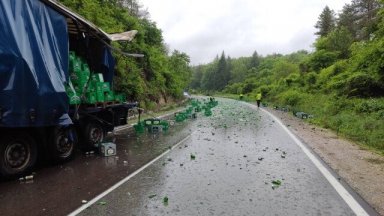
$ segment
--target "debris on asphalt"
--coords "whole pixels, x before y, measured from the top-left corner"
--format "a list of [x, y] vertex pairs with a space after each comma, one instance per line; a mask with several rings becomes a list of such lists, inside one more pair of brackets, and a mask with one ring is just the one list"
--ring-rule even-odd
[[157, 196], [156, 194], [152, 194], [148, 196], [149, 198], [150, 199], [151, 199]]
[[273, 180], [272, 183], [272, 188], [273, 190], [279, 187], [280, 185], [281, 187], [282, 182], [279, 180]]
[[191, 153], [190, 158], [192, 159], [190, 160], [195, 160], [196, 156], [195, 155]]
[[279, 180], [274, 180], [273, 179], [272, 184], [277, 185], [281, 186], [279, 185], [281, 185], [281, 181]]
[[261, 161], [265, 158], [262, 157], [259, 157], [258, 160]]
[[166, 207], [168, 204], [168, 202], [169, 200], [167, 196], [166, 195], [163, 199], [163, 203]]
[[106, 202], [105, 201], [101, 201], [97, 204], [102, 205], [106, 205]]
[[287, 153], [284, 151], [283, 150], [281, 157], [281, 158], [285, 158]]
[[33, 180], [34, 176], [33, 175], [29, 175], [24, 177], [19, 178], [19, 181], [28, 181]]
[[82, 204], [85, 204], [89, 201], [86, 200], [82, 200]]

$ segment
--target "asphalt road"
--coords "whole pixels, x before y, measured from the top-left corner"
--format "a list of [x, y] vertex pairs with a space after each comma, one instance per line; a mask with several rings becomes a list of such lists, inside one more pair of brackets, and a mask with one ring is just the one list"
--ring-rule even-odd
[[23, 181], [16, 180], [0, 182], [0, 215], [8, 216], [11, 215], [29, 216], [40, 215], [67, 215], [82, 205], [83, 200], [90, 200], [133, 172], [137, 170], [187, 136], [192, 132], [188, 123], [181, 123], [173, 126], [168, 133], [148, 134], [136, 135], [132, 129], [118, 131], [115, 136], [110, 136], [108, 139], [115, 142], [117, 146], [117, 157], [104, 157], [96, 153], [92, 154], [86, 154], [82, 152], [77, 152], [76, 157], [69, 162], [58, 165], [53, 165], [43, 164], [33, 172], [33, 180]]
[[79, 153], [73, 161], [61, 165], [43, 166], [36, 170], [32, 181], [26, 182], [18, 180], [0, 183], [0, 215], [141, 215], [357, 215], [373, 215], [377, 214], [362, 200], [340, 182], [302, 143], [291, 135], [278, 121], [263, 110], [258, 110], [254, 107], [238, 101], [221, 99], [209, 118], [199, 114], [197, 119], [174, 125], [167, 133], [137, 135], [130, 130], [124, 130], [117, 132], [114, 138], [117, 146], [118, 157], [103, 157], [97, 154], [87, 155]]
[[192, 123], [190, 136], [180, 142], [170, 151], [154, 160], [144, 168], [86, 205], [74, 213], [81, 215], [360, 215], [377, 214], [363, 201], [353, 197], [353, 192], [343, 187], [338, 180], [302, 143], [287, 132], [278, 120], [264, 111], [237, 101], [227, 100], [220, 100], [220, 105], [215, 109], [212, 117], [202, 117]]

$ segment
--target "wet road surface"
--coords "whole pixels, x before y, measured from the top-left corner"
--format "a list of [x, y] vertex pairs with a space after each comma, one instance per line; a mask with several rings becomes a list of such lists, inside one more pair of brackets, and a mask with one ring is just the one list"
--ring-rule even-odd
[[[106, 157], [96, 154], [88, 155], [78, 152], [74, 160], [63, 164], [50, 166], [44, 165], [40, 168], [36, 169], [33, 180], [27, 181], [21, 181], [17, 180], [0, 182], [0, 215], [62, 215], [66, 215], [82, 205], [82, 200], [90, 200], [110, 187], [114, 184], [141, 167], [187, 136], [191, 133], [190, 125], [186, 123], [173, 125], [167, 133], [149, 134], [136, 135], [132, 129], [116, 132], [115, 140], [117, 147], [117, 156]], [[109, 139], [113, 139], [112, 135]]]
[[[74, 160], [61, 165], [43, 166], [35, 171], [33, 180], [28, 182], [16, 180], [7, 182], [0, 182], [0, 215], [66, 215], [81, 207], [88, 207], [79, 215], [355, 215], [322, 175], [281, 127], [270, 117], [260, 110], [258, 111], [240, 102], [222, 99], [210, 118], [200, 115], [197, 119], [175, 125], [166, 133], [136, 135], [132, 130], [116, 131], [117, 157], [103, 157], [97, 154], [87, 155], [79, 152]], [[133, 177], [107, 195], [98, 200], [92, 199], [129, 175]], [[170, 151], [136, 175], [132, 175], [149, 162], [166, 151]], [[83, 199], [94, 204], [82, 204]], [[164, 203], [165, 196], [169, 201]]]
[[219, 106], [213, 109], [213, 115], [209, 117], [200, 117], [189, 124], [187, 131], [191, 131], [191, 136], [158, 160], [117, 188], [92, 204], [82, 211], [78, 215], [356, 215], [332, 186], [289, 135], [268, 115], [260, 110], [256, 110], [240, 102], [229, 100], [220, 100]]

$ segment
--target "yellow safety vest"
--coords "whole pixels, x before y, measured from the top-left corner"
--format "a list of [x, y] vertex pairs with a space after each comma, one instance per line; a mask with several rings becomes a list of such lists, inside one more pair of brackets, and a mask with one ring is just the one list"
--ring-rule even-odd
[[261, 100], [262, 95], [260, 94], [262, 93], [258, 93], [256, 96], [256, 100]]

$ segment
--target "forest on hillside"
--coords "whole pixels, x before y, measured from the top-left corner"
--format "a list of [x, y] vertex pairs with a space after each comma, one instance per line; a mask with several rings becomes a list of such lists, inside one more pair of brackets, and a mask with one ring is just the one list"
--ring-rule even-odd
[[251, 101], [255, 99], [255, 95], [260, 91], [263, 95], [263, 101], [278, 106], [284, 106], [293, 111], [302, 111], [312, 114], [315, 118], [309, 120], [324, 127], [333, 129], [339, 134], [380, 151], [384, 152], [384, 9], [382, 0], [352, 0], [350, 4], [345, 4], [342, 11], [338, 14], [326, 5], [315, 24], [317, 39], [314, 43], [314, 52], [302, 50], [287, 55], [275, 54], [264, 56], [259, 55], [256, 50], [250, 57], [231, 58], [225, 55], [224, 51], [209, 64], [194, 66], [190, 86], [194, 91], [212, 94], [218, 92], [237, 95], [243, 94]]
[[190, 59], [187, 54], [176, 50], [169, 50], [163, 39], [162, 32], [149, 17], [149, 13], [141, 6], [139, 1], [135, 0], [60, 0], [58, 1], [92, 22], [104, 31], [108, 33], [118, 33], [137, 29], [138, 33], [133, 41], [129, 43], [123, 42], [114, 42], [112, 46], [126, 53], [133, 53], [144, 54], [144, 58], [138, 58], [126, 56], [117, 51], [114, 54], [117, 61], [116, 72], [116, 76], [114, 82], [114, 88], [126, 94], [129, 100], [140, 102], [141, 106], [147, 109], [153, 109], [160, 105], [181, 99], [183, 96], [183, 92], [189, 83], [191, 75]]

